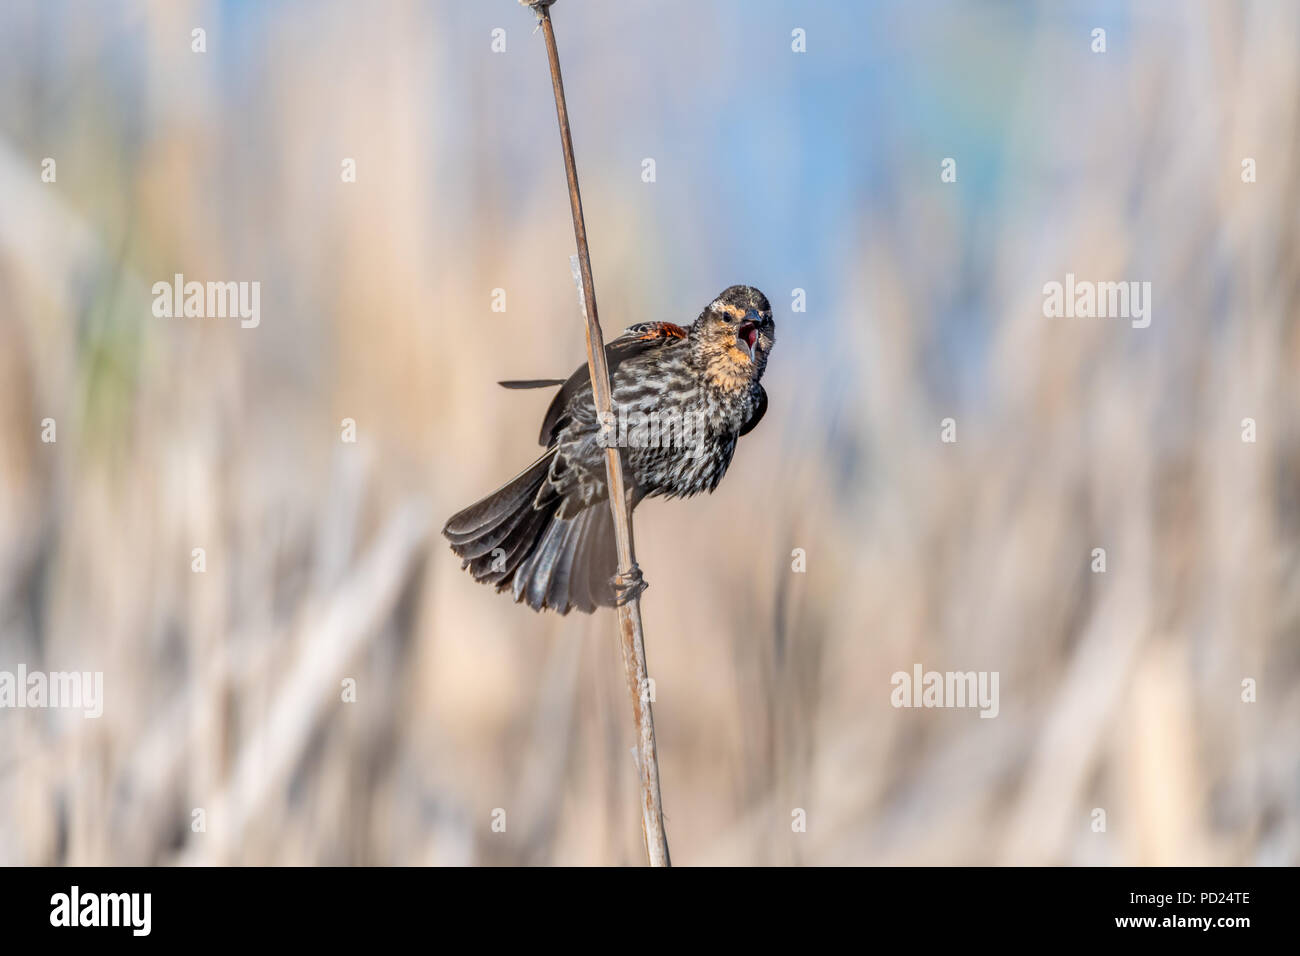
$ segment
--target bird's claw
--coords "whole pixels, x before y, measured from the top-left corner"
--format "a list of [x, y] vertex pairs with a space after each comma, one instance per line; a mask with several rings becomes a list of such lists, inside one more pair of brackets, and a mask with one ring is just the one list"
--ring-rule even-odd
[[615, 596], [615, 606], [623, 606], [635, 599], [649, 586], [637, 565], [633, 564], [627, 573], [616, 574], [611, 580]]

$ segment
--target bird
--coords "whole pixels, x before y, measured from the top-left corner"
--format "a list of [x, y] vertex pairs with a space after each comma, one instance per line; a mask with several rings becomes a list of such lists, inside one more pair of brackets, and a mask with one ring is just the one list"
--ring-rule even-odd
[[442, 531], [474, 580], [491, 584], [534, 610], [591, 612], [625, 603], [647, 586], [637, 571], [631, 580], [618, 579], [613, 519], [608, 496], [605, 448], [619, 445], [629, 509], [649, 497], [688, 497], [715, 490], [731, 463], [739, 438], [753, 430], [766, 413], [769, 397], [760, 383], [775, 341], [775, 324], [769, 300], [755, 287], [734, 284], [710, 301], [688, 328], [660, 320], [636, 323], [605, 345], [613, 409], [607, 418], [597, 415], [586, 363], [567, 379], [504, 380], [498, 384], [515, 390], [560, 386], [544, 417], [538, 442], [546, 451], [502, 487], [450, 517]]

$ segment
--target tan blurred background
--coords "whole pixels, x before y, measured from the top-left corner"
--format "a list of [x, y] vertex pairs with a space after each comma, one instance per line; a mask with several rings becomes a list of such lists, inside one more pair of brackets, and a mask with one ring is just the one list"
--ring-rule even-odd
[[[775, 305], [779, 338], [766, 380], [772, 406], [713, 497], [643, 505], [636, 526], [669, 841], [676, 864], [1300, 864], [1300, 6], [1284, 2], [810, 4], [561, 1], [555, 9], [605, 332], [651, 318], [687, 323], [726, 284], [757, 284]], [[512, 2], [6, 2], [0, 5], [0, 669], [103, 671], [105, 713], [0, 709], [0, 863], [636, 864], [643, 860], [630, 721], [612, 615], [539, 616], [470, 581], [437, 533], [444, 518], [530, 462], [548, 393], [503, 392], [496, 379], [568, 374], [584, 356], [569, 267], [572, 237], [542, 40]], [[1152, 322], [1044, 318], [1042, 286], [1065, 277], [1152, 282]], [[890, 674], [924, 668], [999, 672], [1000, 713], [892, 708]], [[262, 322], [153, 316], [150, 286], [180, 272], [193, 281], [260, 281]], [[958, 182], [940, 183], [943, 158], [957, 159]]]

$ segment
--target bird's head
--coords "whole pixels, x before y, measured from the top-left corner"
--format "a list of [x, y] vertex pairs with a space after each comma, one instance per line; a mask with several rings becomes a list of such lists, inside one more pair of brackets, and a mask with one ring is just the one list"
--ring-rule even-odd
[[706, 377], [719, 388], [728, 391], [748, 386], [761, 377], [774, 342], [775, 326], [769, 301], [760, 291], [750, 286], [736, 285], [726, 289], [704, 308], [690, 331], [694, 352], [704, 368]]

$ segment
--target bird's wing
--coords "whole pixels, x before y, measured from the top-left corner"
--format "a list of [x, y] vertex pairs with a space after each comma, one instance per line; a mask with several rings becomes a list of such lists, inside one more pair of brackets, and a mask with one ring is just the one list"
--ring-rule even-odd
[[758, 388], [759, 393], [756, 407], [750, 418], [740, 430], [739, 435], [742, 436], [752, 431], [763, 417], [768, 407], [768, 398], [765, 390], [760, 384]]
[[[632, 357], [674, 342], [684, 341], [689, 333], [683, 327], [664, 322], [645, 322], [630, 326], [620, 335], [606, 344], [605, 348], [608, 373], [611, 377], [621, 363]], [[550, 446], [567, 421], [566, 416], [572, 398], [581, 391], [590, 392], [591, 386], [588, 366], [584, 364], [573, 373], [553, 399], [544, 418], [539, 437], [539, 444], [545, 447]]]

